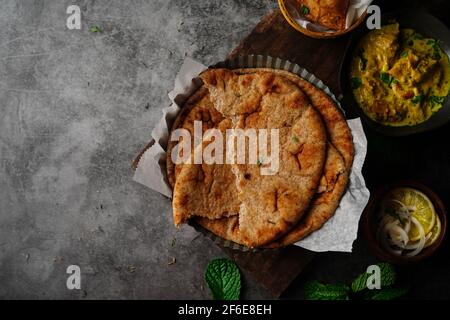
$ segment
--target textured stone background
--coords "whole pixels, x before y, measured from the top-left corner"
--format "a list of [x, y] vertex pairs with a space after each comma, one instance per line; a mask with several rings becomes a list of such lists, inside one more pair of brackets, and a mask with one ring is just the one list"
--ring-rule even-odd
[[[203, 288], [203, 272], [208, 260], [224, 254], [207, 239], [183, 229], [178, 231], [173, 227], [169, 200], [131, 180], [130, 161], [149, 140], [150, 132], [160, 115], [160, 110], [169, 103], [166, 93], [173, 87], [173, 80], [185, 56], [191, 56], [206, 64], [222, 60], [226, 55], [275, 4], [269, 1], [259, 0], [244, 1], [232, 0], [195, 1], [117, 0], [78, 1], [74, 0], [1, 0], [0, 20], [0, 298], [209, 298], [209, 292]], [[66, 267], [71, 264], [80, 265], [82, 272], [82, 291], [66, 290]], [[71, 4], [78, 4], [82, 11], [82, 30], [67, 30], [66, 25], [66, 7]], [[266, 293], [248, 278], [244, 296], [248, 298], [264, 298]], [[91, 25], [101, 26], [102, 33], [92, 33], [88, 30]], [[173, 256], [177, 259], [175, 265], [168, 265]]]
[[[204, 270], [209, 260], [225, 255], [213, 243], [188, 228], [177, 230], [173, 227], [169, 200], [131, 180], [130, 162], [146, 143], [163, 107], [169, 103], [166, 93], [173, 87], [173, 80], [186, 55], [209, 65], [222, 59], [276, 3], [268, 0], [126, 0], [1, 0], [0, 11], [0, 298], [131, 299], [208, 299], [210, 294], [203, 281]], [[405, 166], [403, 155], [396, 161], [385, 155], [385, 147], [404, 150], [403, 140], [389, 140], [386, 146], [380, 136], [369, 142], [369, 160], [365, 166], [367, 182], [379, 181], [378, 172], [385, 172], [381, 179], [420, 178], [448, 200], [448, 165], [450, 154], [445, 147], [449, 129], [449, 124], [440, 131], [423, 136], [411, 142], [423, 156]], [[312, 280], [349, 283], [353, 277], [375, 261], [362, 241], [356, 241], [353, 254], [326, 253], [318, 255], [283, 297], [301, 299], [304, 282]], [[401, 270], [401, 279], [410, 289], [410, 298], [449, 298], [449, 242], [429, 263]], [[66, 29], [66, 7], [77, 3], [82, 9], [82, 31]], [[66, 267], [72, 264], [80, 265], [82, 272], [82, 290], [66, 290]], [[269, 298], [267, 293], [245, 273], [243, 298]], [[445, 0], [431, 0], [426, 3], [433, 13], [445, 20], [448, 10], [440, 9]], [[411, 0], [393, 1], [381, 1], [385, 10], [411, 5]], [[91, 25], [101, 26], [102, 33], [88, 32]], [[174, 257], [177, 263], [168, 266]], [[405, 149], [403, 154], [415, 154]], [[412, 1], [417, 5], [425, 2]]]

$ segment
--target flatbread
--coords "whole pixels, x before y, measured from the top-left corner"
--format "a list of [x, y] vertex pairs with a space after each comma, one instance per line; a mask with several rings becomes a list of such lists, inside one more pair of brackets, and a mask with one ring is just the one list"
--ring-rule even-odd
[[[264, 247], [269, 248], [276, 248], [286, 246], [295, 243], [321, 228], [331, 217], [335, 211], [342, 195], [345, 191], [348, 179], [343, 158], [332, 144], [328, 145], [327, 157], [324, 171], [319, 188], [309, 210], [296, 226], [285, 235]], [[232, 217], [215, 220], [201, 218], [196, 220], [200, 225], [219, 236], [235, 242], [239, 241], [239, 220], [237, 215]]]
[[295, 243], [321, 228], [334, 214], [345, 191], [348, 181], [348, 176], [343, 158], [333, 145], [329, 144], [328, 152], [324, 172], [318, 193], [312, 202], [310, 209], [306, 215], [302, 219], [289, 233], [266, 247], [273, 248], [285, 246]]
[[[175, 164], [172, 159], [172, 154], [178, 142], [169, 140], [167, 155], [167, 174], [169, 182], [174, 190], [173, 203], [173, 213], [175, 226], [185, 222], [194, 215], [215, 219], [239, 214], [240, 203], [237, 199], [237, 191], [235, 186], [228, 181], [234, 181], [234, 176], [229, 165], [215, 165]], [[231, 127], [231, 121], [223, 117], [213, 106], [209, 98], [209, 92], [205, 87], [201, 87], [191, 96], [185, 104], [182, 111], [175, 121], [171, 133], [178, 129], [187, 129], [191, 135], [191, 158], [194, 150], [194, 121], [202, 121], [202, 133], [211, 128], [217, 128], [223, 131]], [[207, 146], [209, 141], [204, 141], [203, 147]]]
[[261, 73], [238, 76], [233, 72], [223, 69], [211, 69], [201, 76], [217, 109], [223, 114], [233, 118], [235, 127], [242, 129], [279, 129], [280, 149], [279, 169], [274, 175], [261, 175], [261, 165], [253, 164], [233, 165], [240, 204], [238, 233], [228, 234], [224, 228], [223, 237], [251, 247], [262, 246], [287, 233], [297, 223], [307, 210], [317, 188], [322, 174], [326, 152], [326, 132], [320, 116], [300, 89], [293, 83], [285, 78], [268, 73]]
[[[183, 164], [176, 178], [173, 196], [173, 208], [174, 222], [177, 226], [188, 221], [192, 216], [199, 216], [214, 219], [231, 216], [239, 214], [241, 204], [238, 198], [238, 191], [236, 187], [236, 179], [229, 164], [194, 164], [193, 154], [191, 154], [191, 162], [188, 164]], [[231, 128], [231, 120], [227, 118], [223, 120], [219, 123], [217, 128], [223, 132], [227, 129]], [[211, 142], [205, 141], [196, 148], [205, 148]]]
[[271, 247], [284, 246], [297, 242], [323, 226], [334, 214], [346, 189], [352, 166], [354, 157], [353, 137], [344, 116], [330, 97], [324, 92], [302, 78], [287, 71], [267, 69], [244, 69], [237, 72], [240, 73], [255, 72], [268, 72], [277, 74], [285, 77], [294, 83], [307, 94], [315, 108], [318, 110], [324, 120], [331, 143], [328, 151], [324, 174], [321, 185], [327, 184], [325, 192], [320, 192], [321, 187], [319, 187], [319, 192], [312, 204], [309, 212], [301, 222], [287, 235], [271, 245]]
[[[323, 226], [334, 213], [342, 195], [345, 191], [348, 179], [347, 178], [344, 160], [340, 154], [333, 145], [329, 143], [324, 173], [321, 180], [317, 194], [312, 202], [309, 210], [294, 228], [281, 238], [265, 246], [267, 248], [275, 248], [289, 245], [297, 242]], [[233, 241], [239, 238], [239, 223], [238, 216], [216, 220], [202, 219], [195, 220], [201, 225], [215, 234]]]
[[[294, 83], [306, 93], [314, 106], [321, 114], [327, 127], [328, 137], [330, 141], [327, 154], [327, 159], [324, 171], [318, 191], [318, 195], [315, 198], [308, 213], [289, 233], [275, 242], [271, 243], [268, 247], [274, 247], [285, 246], [297, 242], [323, 226], [334, 214], [345, 191], [354, 157], [353, 140], [351, 132], [343, 115], [329, 96], [324, 92], [305, 80], [287, 71], [268, 69], [241, 69], [235, 71], [240, 74], [257, 73], [268, 73], [277, 74], [285, 77]], [[197, 222], [204, 227], [217, 235], [236, 242], [239, 238], [238, 225], [239, 222], [236, 216], [228, 219], [222, 219], [213, 221], [205, 219], [198, 219]]]
[[[209, 92], [207, 88], [201, 85], [188, 99], [184, 104], [181, 111], [175, 120], [170, 131], [171, 135], [175, 129], [186, 129], [190, 132], [192, 139], [194, 135], [194, 121], [202, 121], [203, 125], [203, 132], [209, 129], [217, 127], [218, 125], [224, 118], [214, 107], [209, 97]], [[175, 165], [175, 164], [172, 160], [172, 152], [174, 148], [178, 143], [178, 141], [172, 141], [169, 139], [167, 150], [167, 157], [166, 162], [167, 176], [170, 186], [174, 189], [176, 177], [182, 169], [182, 164]], [[191, 142], [192, 148], [191, 152], [193, 151], [194, 143], [193, 138]]]
[[235, 72], [244, 74], [248, 73], [263, 72], [268, 72], [282, 76], [288, 79], [297, 85], [309, 98], [312, 104], [320, 114], [324, 121], [330, 141], [343, 157], [347, 171], [350, 171], [353, 164], [354, 154], [353, 136], [344, 115], [330, 96], [322, 90], [319, 89], [309, 82], [293, 73], [286, 71], [267, 68], [250, 68], [244, 69], [235, 70]]

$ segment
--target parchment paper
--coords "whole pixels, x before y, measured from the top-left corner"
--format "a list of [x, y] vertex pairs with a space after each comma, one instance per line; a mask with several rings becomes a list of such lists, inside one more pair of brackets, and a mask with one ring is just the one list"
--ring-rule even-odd
[[[354, 138], [355, 152], [355, 157], [348, 188], [334, 216], [322, 228], [295, 245], [317, 252], [336, 251], [343, 252], [351, 252], [353, 243], [357, 236], [358, 225], [361, 214], [367, 203], [370, 195], [361, 172], [367, 149], [367, 142], [360, 119], [348, 120]], [[174, 88], [169, 94], [172, 104], [168, 107], [163, 109], [162, 117], [152, 132], [152, 138], [156, 141], [142, 156], [135, 171], [133, 179], [138, 182], [168, 197], [172, 196], [171, 188], [165, 178], [166, 149], [170, 128], [174, 120], [181, 109], [181, 105], [190, 94], [198, 88], [199, 82], [195, 80], [200, 73], [208, 68], [188, 57], [184, 62], [175, 80]], [[302, 74], [303, 78], [307, 79], [326, 92], [335, 100], [327, 87], [313, 75], [303, 70]], [[280, 64], [278, 59], [272, 62], [276, 65]]]

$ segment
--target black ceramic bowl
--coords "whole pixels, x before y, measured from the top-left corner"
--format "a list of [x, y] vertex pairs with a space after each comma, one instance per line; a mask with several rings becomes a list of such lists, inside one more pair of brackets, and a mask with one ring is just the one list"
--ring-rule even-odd
[[[372, 252], [378, 259], [397, 265], [409, 265], [420, 262], [432, 256], [440, 247], [443, 242], [445, 236], [447, 224], [447, 214], [443, 203], [436, 193], [426, 186], [416, 181], [407, 180], [405, 181], [400, 181], [378, 188], [371, 196], [371, 198], [362, 215], [362, 224], [364, 235]], [[419, 190], [429, 197], [441, 222], [441, 233], [435, 243], [424, 249], [421, 253], [414, 257], [398, 256], [392, 254], [383, 249], [376, 239], [377, 219], [377, 214], [379, 211], [379, 204], [386, 194], [393, 189], [399, 187], [407, 187]]]
[[[344, 105], [348, 108], [350, 108], [352, 113], [356, 113], [373, 129], [381, 133], [392, 136], [404, 136], [427, 131], [440, 127], [450, 121], [450, 100], [448, 96], [442, 108], [428, 120], [418, 125], [412, 126], [396, 127], [386, 126], [376, 122], [366, 116], [355, 100], [350, 85], [350, 63], [356, 47], [362, 37], [370, 31], [365, 26], [356, 30], [353, 34], [340, 70], [340, 83], [341, 91], [344, 95]], [[393, 19], [399, 22], [401, 28], [412, 28], [424, 36], [440, 40], [441, 46], [447, 55], [450, 56], [450, 31], [441, 21], [429, 14], [422, 11], [408, 11], [401, 13], [395, 13], [383, 15], [382, 22], [384, 24]]]

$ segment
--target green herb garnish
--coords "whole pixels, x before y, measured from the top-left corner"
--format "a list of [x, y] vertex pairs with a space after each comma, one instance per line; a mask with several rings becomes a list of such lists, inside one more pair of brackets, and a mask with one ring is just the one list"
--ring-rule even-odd
[[227, 259], [213, 259], [208, 265], [205, 274], [205, 280], [212, 293], [213, 299], [218, 300], [239, 300], [241, 288], [241, 277], [240, 272], [235, 263]]
[[292, 136], [292, 141], [296, 143], [300, 142], [299, 141], [298, 137], [294, 136], [293, 138]]
[[347, 300], [349, 299], [348, 295], [350, 290], [348, 286], [340, 284], [335, 285], [331, 284], [322, 284], [316, 281], [305, 284], [305, 298], [308, 300]]
[[413, 36], [413, 39], [416, 40], [423, 40], [424, 38], [421, 34], [417, 33], [416, 32]]
[[382, 72], [380, 75], [380, 80], [386, 84], [386, 85], [390, 86], [392, 83], [397, 84], [399, 83], [399, 81], [393, 77], [388, 73]]
[[409, 52], [408, 51], [404, 51], [401, 55], [402, 58], [407, 58], [409, 54]]
[[417, 104], [422, 102], [424, 100], [424, 96], [425, 95], [422, 94], [418, 95], [411, 99], [411, 101], [413, 104]]
[[310, 10], [307, 6], [303, 5], [302, 6], [300, 9], [301, 14], [304, 15], [308, 15], [310, 12]]
[[384, 73], [384, 72], [380, 74], [380, 78], [383, 83], [384, 81], [384, 83], [389, 85], [391, 82], [391, 77], [388, 73]]
[[[383, 287], [390, 286], [394, 284], [396, 279], [396, 275], [395, 270], [391, 264], [385, 263], [381, 263], [377, 265], [380, 267], [381, 279], [381, 286]], [[357, 277], [352, 283], [351, 287], [353, 292], [358, 292], [362, 291], [367, 288], [367, 281], [370, 275], [366, 271]]]
[[263, 164], [261, 160], [259, 158], [257, 161], [257, 165], [260, 166]]
[[442, 105], [444, 103], [445, 99], [445, 97], [441, 96], [431, 96], [428, 98], [431, 103], [433, 104]]
[[355, 90], [359, 88], [362, 84], [362, 80], [358, 77], [354, 77], [352, 78], [351, 79], [351, 86], [353, 90]]
[[377, 265], [380, 269], [380, 275], [381, 289], [368, 290], [367, 283], [371, 275], [365, 272], [360, 275], [352, 282], [351, 287], [341, 284], [323, 284], [316, 281], [310, 282], [306, 284], [304, 290], [305, 298], [309, 300], [346, 300], [356, 298], [354, 299], [379, 300], [392, 300], [400, 297], [407, 293], [406, 289], [395, 287], [396, 275], [394, 267], [387, 263], [381, 263]]
[[439, 51], [437, 50], [435, 50], [433, 54], [433, 58], [436, 60], [440, 60], [442, 57]]
[[432, 46], [433, 50], [434, 50], [433, 55], [433, 59], [438, 60], [440, 60], [442, 57], [440, 53], [441, 51], [439, 44], [439, 41], [434, 39], [430, 39], [425, 43], [428, 45]]
[[98, 26], [91, 26], [89, 30], [90, 32], [94, 33], [98, 33], [102, 32], [101, 28]]

